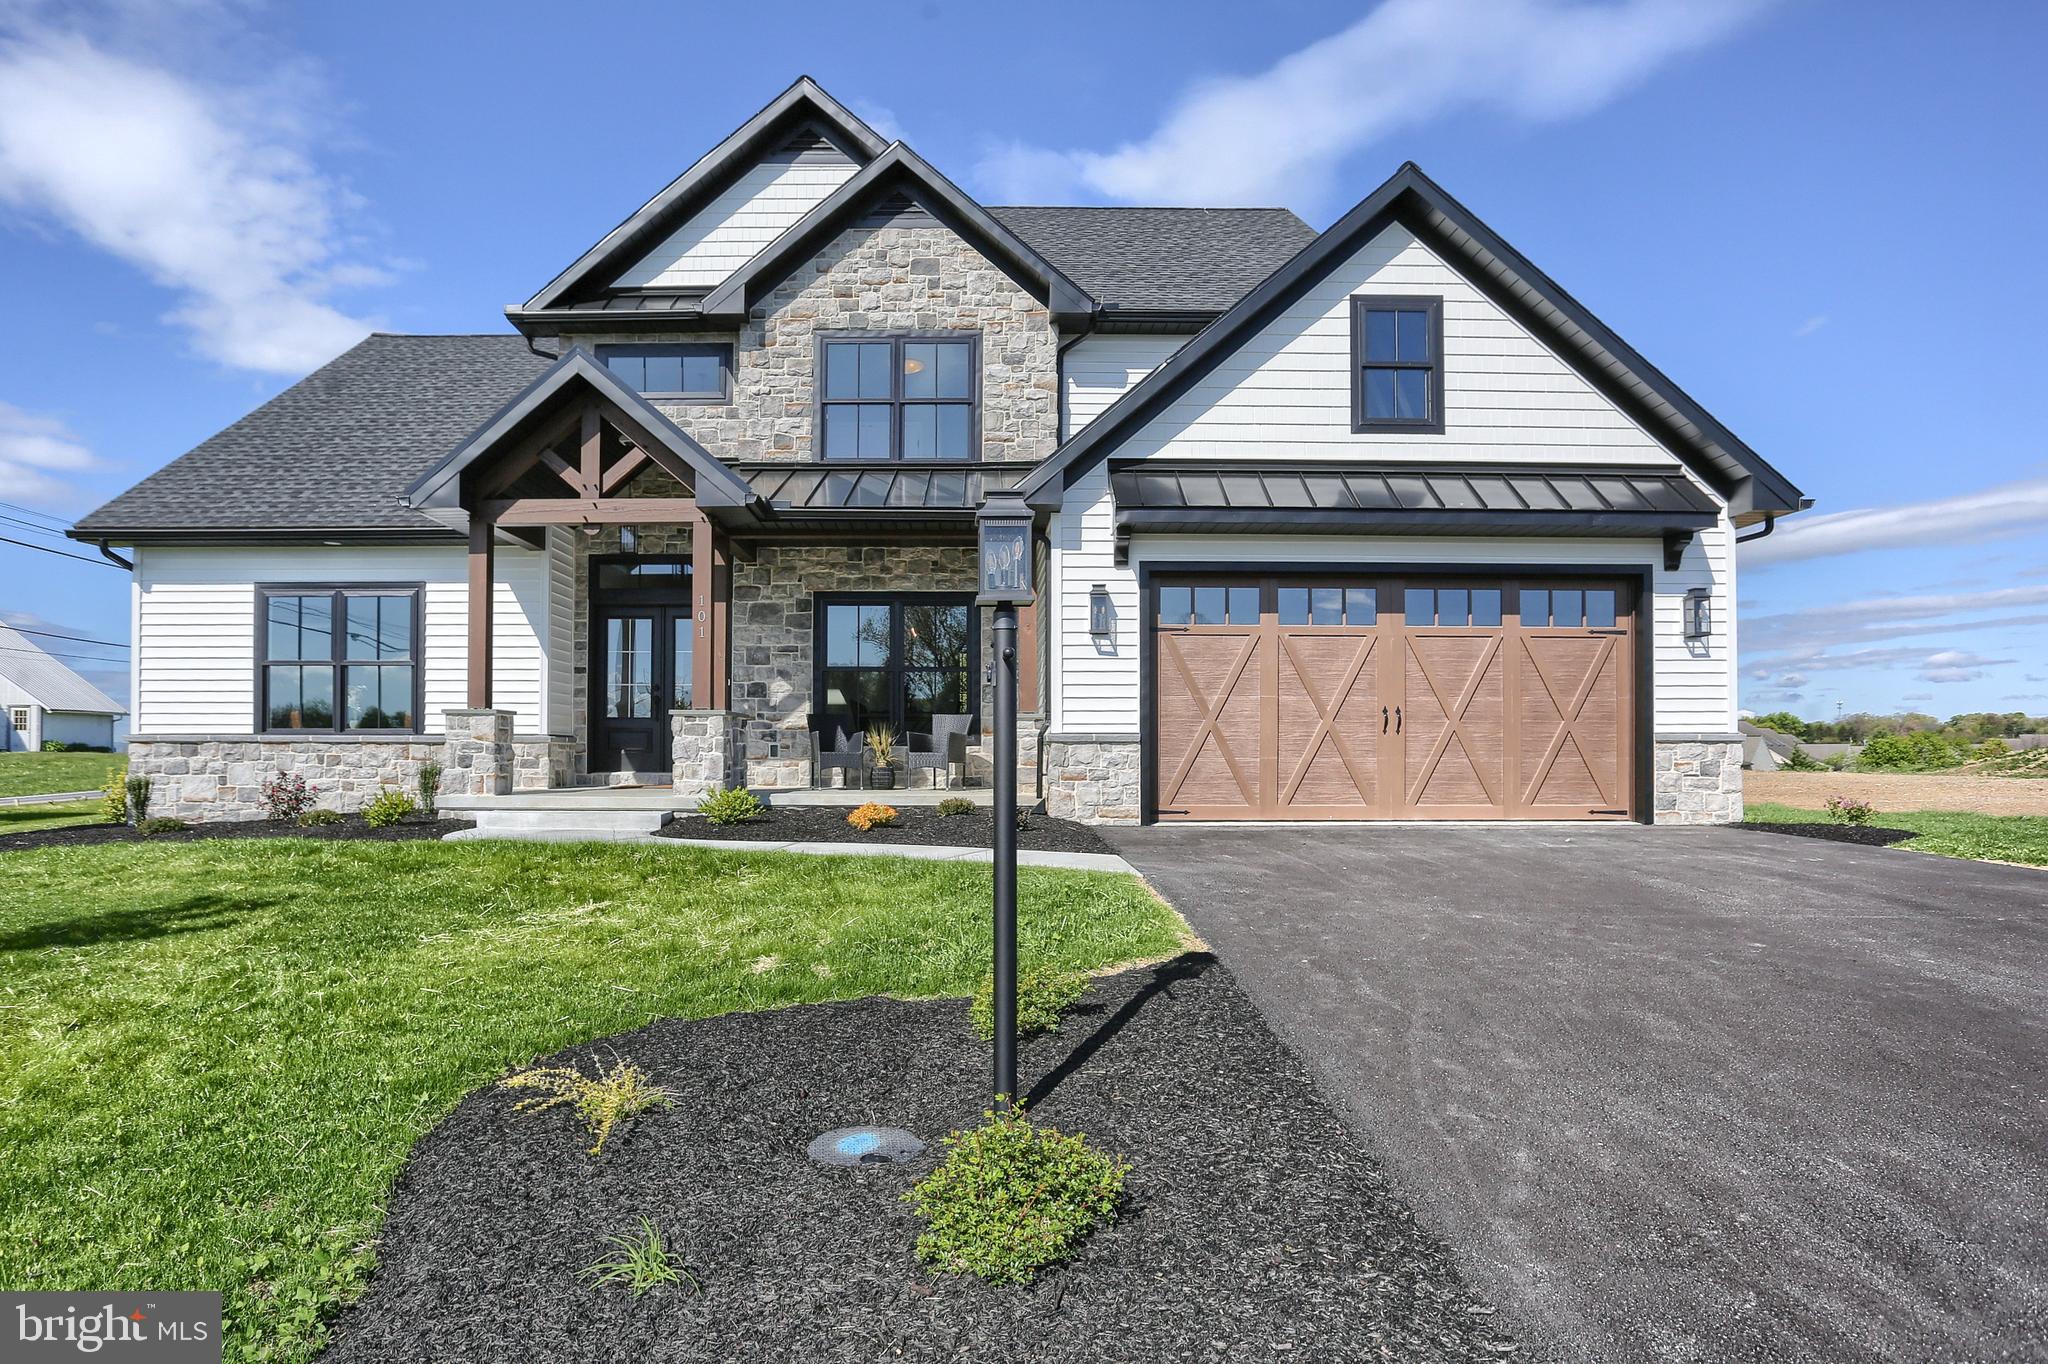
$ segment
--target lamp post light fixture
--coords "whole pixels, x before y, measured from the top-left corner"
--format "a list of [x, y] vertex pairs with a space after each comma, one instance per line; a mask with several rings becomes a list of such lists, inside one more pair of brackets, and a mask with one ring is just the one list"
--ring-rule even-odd
[[1711, 595], [1708, 589], [1702, 588], [1688, 589], [1684, 599], [1683, 634], [1687, 640], [1703, 640], [1711, 635]]
[[991, 492], [977, 513], [980, 585], [977, 604], [993, 606], [994, 704], [993, 769], [993, 853], [994, 1097], [997, 1107], [1009, 1108], [1017, 1097], [1016, 1034], [1017, 946], [1016, 934], [1017, 774], [1016, 727], [1018, 663], [1017, 650], [1018, 605], [1033, 602], [1033, 515], [1014, 492]]

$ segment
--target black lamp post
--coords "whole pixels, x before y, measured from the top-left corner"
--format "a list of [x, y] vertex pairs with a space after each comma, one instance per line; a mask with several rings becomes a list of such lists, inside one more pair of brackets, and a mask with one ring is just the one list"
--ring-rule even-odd
[[1032, 514], [1015, 495], [991, 492], [978, 514], [980, 585], [978, 604], [993, 605], [994, 697], [993, 854], [994, 1096], [997, 1106], [1010, 1107], [1017, 1094], [1016, 1035], [1017, 945], [1016, 937], [1017, 767], [1016, 740], [1017, 678], [1017, 607], [1033, 600]]

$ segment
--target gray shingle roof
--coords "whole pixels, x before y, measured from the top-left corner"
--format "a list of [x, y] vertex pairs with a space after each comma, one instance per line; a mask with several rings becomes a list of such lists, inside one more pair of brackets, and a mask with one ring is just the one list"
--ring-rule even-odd
[[1277, 208], [1189, 208], [1013, 206], [987, 210], [1108, 308], [1222, 312], [1231, 306], [1316, 237], [1314, 230], [1289, 210]]
[[551, 361], [529, 352], [524, 338], [514, 335], [378, 335], [371, 336], [208, 440], [78, 521], [77, 530], [88, 533], [128, 530], [315, 530], [329, 528], [446, 532], [432, 521], [399, 505], [402, 491], [543, 372]]
[[127, 710], [70, 668], [48, 654], [28, 636], [0, 622], [0, 674], [47, 710], [118, 715], [127, 715]]

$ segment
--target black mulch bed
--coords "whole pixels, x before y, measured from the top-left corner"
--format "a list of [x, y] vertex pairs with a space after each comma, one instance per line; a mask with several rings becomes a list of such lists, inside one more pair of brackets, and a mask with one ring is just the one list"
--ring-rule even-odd
[[[602, 1159], [584, 1155], [584, 1131], [567, 1112], [513, 1114], [514, 1094], [480, 1089], [417, 1145], [396, 1186], [368, 1294], [339, 1319], [326, 1364], [378, 1361], [1032, 1361], [1494, 1361], [1514, 1352], [1454, 1269], [1443, 1245], [1420, 1226], [1225, 970], [1204, 955], [1102, 981], [1054, 1036], [1026, 1043], [1021, 1058], [1034, 1112], [1066, 1130], [1079, 1129], [1133, 1162], [1124, 1215], [1027, 1288], [932, 1275], [911, 1256], [918, 1223], [898, 1197], [935, 1164], [939, 1137], [983, 1108], [989, 1051], [967, 1028], [965, 1002], [872, 999], [656, 1025], [561, 1054], [585, 1065], [617, 1054], [648, 1069], [679, 1101], [615, 1135]], [[660, 1286], [644, 1297], [578, 1282], [577, 1271], [602, 1255], [601, 1237], [636, 1231], [647, 1215], [703, 1286]], [[867, 1121], [910, 1128], [932, 1147], [907, 1164], [849, 1168], [811, 1164], [803, 1147], [821, 1131]]]
[[[917, 844], [993, 848], [993, 815], [984, 808], [972, 813], [942, 817], [931, 807], [898, 805], [900, 824], [863, 833], [846, 822], [849, 808], [793, 805], [769, 808], [761, 817], [737, 825], [717, 826], [694, 814], [681, 815], [659, 832], [668, 837], [729, 839], [736, 841], [812, 841], [875, 844]], [[1086, 853], [1114, 853], [1114, 849], [1088, 826], [1031, 813], [1020, 828], [1018, 845], [1021, 849]], [[888, 792], [876, 794], [878, 803], [888, 803]]]
[[1787, 822], [1744, 822], [1740, 827], [1750, 830], [1834, 841], [1866, 846], [1890, 846], [1921, 836], [1917, 831], [1844, 824]]
[[450, 819], [412, 819], [379, 828], [370, 827], [360, 816], [349, 815], [340, 823], [302, 827], [290, 821], [263, 820], [199, 822], [180, 830], [145, 835], [123, 824], [86, 824], [0, 836], [0, 852], [52, 847], [87, 846], [114, 843], [174, 843], [208, 839], [261, 839], [290, 837], [324, 840], [402, 841], [440, 838], [448, 833], [474, 827], [473, 821]]

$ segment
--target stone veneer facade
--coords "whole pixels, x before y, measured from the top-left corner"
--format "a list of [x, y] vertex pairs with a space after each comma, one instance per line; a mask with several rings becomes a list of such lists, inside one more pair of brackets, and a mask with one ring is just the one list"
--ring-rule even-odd
[[1136, 824], [1142, 817], [1141, 746], [1136, 736], [1046, 734], [1044, 741], [1045, 763], [1043, 782], [1047, 813], [1052, 817], [1086, 823]]
[[1743, 816], [1742, 773], [1742, 741], [1738, 737], [1658, 740], [1653, 750], [1653, 821], [1658, 824], [1710, 825], [1739, 823]]

